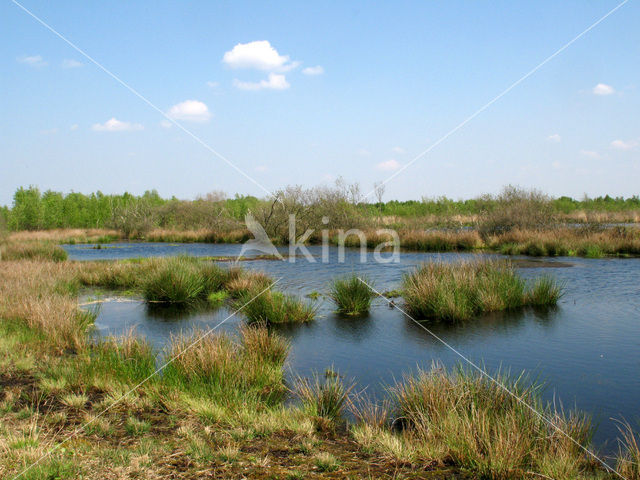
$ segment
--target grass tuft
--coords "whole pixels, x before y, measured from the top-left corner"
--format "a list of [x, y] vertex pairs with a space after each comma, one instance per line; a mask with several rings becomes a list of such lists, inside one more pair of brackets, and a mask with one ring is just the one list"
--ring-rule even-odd
[[316, 374], [311, 379], [303, 378], [298, 378], [295, 384], [295, 392], [302, 403], [303, 408], [309, 415], [327, 420], [334, 423], [340, 420], [345, 406], [348, 401], [350, 393], [354, 387], [354, 384], [346, 386], [339, 376], [333, 376], [322, 378]]
[[362, 315], [368, 313], [374, 295], [371, 289], [368, 285], [371, 285], [371, 281], [367, 277], [362, 277], [362, 282], [355, 273], [348, 276], [336, 279], [333, 281], [329, 295], [332, 300], [336, 303], [339, 312], [348, 315]]
[[531, 288], [527, 284], [517, 273], [510, 262], [501, 260], [483, 259], [474, 261], [466, 261], [455, 263], [433, 262], [424, 264], [404, 277], [403, 286], [404, 296], [409, 312], [414, 316], [421, 318], [431, 318], [448, 321], [466, 320], [478, 314], [485, 312], [513, 309], [529, 305], [544, 306], [555, 305], [562, 294], [562, 287], [549, 277], [538, 279]]
[[291, 295], [285, 294], [275, 291], [269, 290], [261, 294], [255, 291], [249, 291], [244, 293], [237, 299], [236, 304], [237, 308], [243, 307], [242, 311], [246, 316], [250, 323], [258, 323], [268, 325], [290, 323], [304, 323], [313, 320], [315, 316], [316, 308], [312, 305], [302, 301]]

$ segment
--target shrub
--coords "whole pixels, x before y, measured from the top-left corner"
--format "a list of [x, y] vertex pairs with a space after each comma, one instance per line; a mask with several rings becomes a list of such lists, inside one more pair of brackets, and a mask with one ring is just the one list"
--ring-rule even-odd
[[359, 315], [368, 313], [374, 293], [370, 287], [371, 282], [368, 278], [364, 277], [360, 280], [356, 274], [334, 280], [329, 295], [336, 304], [340, 313], [351, 315]]

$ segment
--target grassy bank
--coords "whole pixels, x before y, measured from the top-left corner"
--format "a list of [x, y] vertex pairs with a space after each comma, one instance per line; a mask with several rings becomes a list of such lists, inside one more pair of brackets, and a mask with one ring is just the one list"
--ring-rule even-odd
[[[495, 386], [468, 372], [447, 372], [439, 368], [410, 377], [389, 388], [389, 396], [380, 406], [365, 402], [336, 374], [285, 385], [283, 370], [289, 346], [281, 336], [263, 326], [244, 326], [234, 335], [215, 333], [186, 350], [201, 332], [173, 337], [166, 351], [158, 352], [133, 335], [94, 342], [89, 335], [94, 315], [78, 311], [76, 292], [79, 285], [102, 285], [136, 289], [168, 263], [161, 259], [130, 262], [60, 262], [34, 260], [0, 261], [0, 464], [0, 478], [12, 478], [71, 435], [71, 439], [25, 474], [24, 478], [228, 478], [524, 478], [611, 478], [572, 445]], [[537, 388], [504, 378], [520, 397], [537, 406], [577, 440], [588, 443], [591, 430], [583, 415], [562, 413], [540, 402]], [[265, 278], [236, 273], [226, 278], [225, 291], [240, 296]], [[165, 371], [138, 385], [155, 370], [157, 354], [177, 357]], [[624, 448], [619, 463], [632, 472], [635, 451]], [[356, 412], [357, 424], [347, 426], [344, 417], [346, 408]], [[300, 403], [283, 403], [291, 387]]]
[[554, 306], [562, 295], [562, 287], [549, 277], [542, 277], [529, 284], [517, 274], [513, 266], [507, 261], [487, 259], [479, 259], [454, 263], [432, 262], [424, 264], [404, 277], [402, 290], [408, 312], [416, 318], [450, 321], [466, 320], [481, 313], [520, 308], [526, 306]]

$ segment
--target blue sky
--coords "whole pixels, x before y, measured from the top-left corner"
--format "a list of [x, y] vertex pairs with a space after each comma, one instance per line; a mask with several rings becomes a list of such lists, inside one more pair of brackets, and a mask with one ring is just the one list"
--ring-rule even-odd
[[[314, 185], [333, 182], [338, 176], [360, 183], [364, 191], [391, 175], [620, 2], [359, 2], [50, 2], [26, 0], [22, 4], [268, 190], [291, 184]], [[553, 195], [640, 194], [640, 5], [632, 0], [387, 184], [385, 199], [444, 196], [469, 198], [484, 192], [496, 192], [507, 183], [539, 188]], [[166, 119], [13, 4], [7, 1], [0, 3], [0, 204], [9, 204], [15, 187], [32, 184], [61, 191], [141, 192], [155, 187], [162, 195], [189, 198], [215, 189], [261, 196], [267, 194], [174, 125], [168, 128]]]

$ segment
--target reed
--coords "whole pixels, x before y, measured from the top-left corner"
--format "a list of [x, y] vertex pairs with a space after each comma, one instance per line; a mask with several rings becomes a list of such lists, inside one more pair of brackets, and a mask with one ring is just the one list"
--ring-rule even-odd
[[348, 315], [360, 315], [368, 313], [374, 294], [369, 285], [373, 285], [367, 277], [362, 277], [362, 282], [356, 274], [352, 274], [345, 277], [334, 279], [330, 289], [329, 296], [336, 304], [339, 312]]
[[424, 264], [411, 273], [406, 275], [403, 280], [403, 295], [410, 313], [416, 317], [452, 321], [465, 320], [484, 312], [513, 309], [528, 305], [555, 305], [562, 294], [562, 287], [549, 278], [540, 279], [530, 288], [508, 261], [487, 259], [454, 263], [432, 262]]
[[619, 449], [616, 461], [616, 469], [619, 474], [628, 480], [640, 480], [640, 441], [638, 435], [634, 432], [632, 427], [627, 421], [621, 420], [617, 424], [620, 434], [619, 445]]

